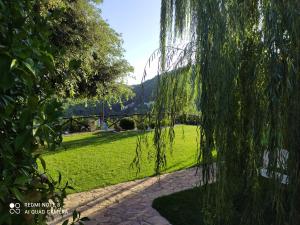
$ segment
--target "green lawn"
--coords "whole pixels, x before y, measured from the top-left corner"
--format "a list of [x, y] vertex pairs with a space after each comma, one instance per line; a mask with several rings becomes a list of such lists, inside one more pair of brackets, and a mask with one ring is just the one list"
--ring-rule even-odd
[[[154, 175], [154, 160], [149, 161], [147, 151], [142, 155], [142, 164], [141, 171], [137, 174], [136, 168], [130, 168], [130, 165], [135, 155], [137, 137], [138, 131], [130, 131], [119, 133], [86, 133], [64, 136], [63, 145], [64, 147], [54, 152], [44, 154], [43, 157], [46, 162], [48, 172], [54, 177], [58, 177], [58, 170], [62, 173], [64, 183], [68, 180], [70, 185], [74, 187], [76, 191], [69, 192], [77, 192], [84, 191], [132, 180], [149, 176]], [[175, 126], [176, 137], [173, 148], [173, 155], [168, 152], [166, 172], [173, 171], [193, 166], [196, 161], [196, 126]], [[152, 133], [149, 134], [150, 150], [154, 150], [152, 146]]]
[[203, 221], [202, 210], [202, 201], [203, 191], [200, 187], [191, 189], [179, 192], [166, 196], [161, 197], [154, 200], [152, 206], [164, 217], [173, 225], [204, 225]]
[[[186, 190], [169, 195], [160, 197], [154, 200], [152, 206], [165, 218], [173, 225], [203, 225], [207, 224], [203, 219], [203, 210], [207, 213], [214, 213], [217, 211], [213, 208], [204, 210], [203, 200], [203, 196], [207, 194], [206, 190], [201, 186], [196, 188]], [[259, 179], [260, 187], [263, 190], [259, 193], [261, 201], [257, 205], [261, 210], [262, 217], [261, 223], [266, 225], [275, 224], [274, 220], [276, 213], [274, 208], [272, 209], [272, 203], [274, 198], [273, 194], [269, 191], [273, 186], [272, 181], [262, 177]], [[247, 196], [244, 192], [243, 196], [239, 195], [233, 195], [233, 217], [229, 224], [233, 225], [237, 225], [244, 224], [241, 220], [242, 216], [242, 211], [248, 206], [247, 204], [248, 202], [244, 199], [251, 199], [251, 196]], [[211, 191], [210, 195], [218, 190], [215, 190], [216, 186], [215, 184], [210, 184]], [[281, 206], [284, 207], [289, 207], [288, 201]], [[227, 224], [224, 219], [220, 224]], [[213, 202], [217, 201], [213, 197]], [[285, 190], [286, 186], [285, 188], [283, 184], [283, 190]], [[246, 217], [248, 215], [243, 215]], [[224, 218], [219, 218], [222, 220]]]

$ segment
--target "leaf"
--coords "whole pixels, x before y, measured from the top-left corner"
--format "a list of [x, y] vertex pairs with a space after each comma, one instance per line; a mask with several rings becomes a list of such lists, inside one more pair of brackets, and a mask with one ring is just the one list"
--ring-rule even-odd
[[62, 225], [68, 225], [69, 220], [65, 220]]
[[36, 76], [35, 69], [34, 71], [33, 64], [34, 66], [32, 59], [31, 59], [27, 60], [27, 61], [28, 62], [24, 61], [22, 63], [32, 75]]
[[43, 169], [46, 170], [46, 163], [44, 159], [40, 156], [38, 157], [41, 162]]
[[73, 190], [75, 190], [75, 188], [73, 188], [73, 187], [68, 185], [67, 188]]
[[17, 199], [21, 202], [23, 202], [23, 196], [21, 192], [16, 188], [15, 187], [10, 189]]
[[83, 221], [89, 221], [91, 220], [87, 217], [84, 217], [79, 220]]
[[4, 202], [9, 192], [8, 188], [5, 186], [4, 185], [0, 185], [0, 200], [2, 200]]
[[14, 184], [23, 185], [27, 182], [29, 178], [25, 176], [19, 176], [19, 178], [18, 176], [14, 182]]
[[10, 68], [11, 70], [15, 68], [17, 64], [17, 60], [15, 59], [13, 59], [11, 63]]
[[54, 67], [54, 59], [53, 57], [50, 53], [46, 52], [42, 52], [41, 59], [42, 59], [44, 64], [46, 65], [48, 69], [53, 69]]
[[73, 212], [73, 221], [75, 221], [78, 215], [78, 213], [75, 209]]
[[69, 65], [70, 69], [76, 70], [77, 69], [81, 66], [81, 60], [73, 59], [69, 62]]
[[22, 149], [24, 147], [26, 146], [24, 145], [28, 144], [27, 142], [28, 138], [30, 138], [30, 132], [29, 134], [27, 130], [26, 132], [23, 132], [25, 133], [19, 135], [15, 140], [15, 145], [16, 149]]
[[62, 175], [61, 175], [60, 171], [58, 171], [59, 175], [58, 180], [59, 185], [61, 182]]
[[0, 69], [1, 73], [0, 78], [0, 88], [6, 90], [12, 87], [14, 80], [12, 74], [9, 73], [10, 69], [11, 59], [8, 55], [2, 54], [0, 54]]

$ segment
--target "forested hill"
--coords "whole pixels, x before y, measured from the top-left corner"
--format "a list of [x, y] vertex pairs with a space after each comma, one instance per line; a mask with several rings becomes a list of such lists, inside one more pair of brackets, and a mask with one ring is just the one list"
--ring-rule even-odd
[[[152, 101], [153, 103], [155, 91], [157, 86], [158, 78], [156, 77], [153, 78], [148, 80], [142, 83], [143, 84], [133, 85], [131, 86], [135, 95], [133, 98], [126, 102], [124, 104], [125, 107], [129, 107], [129, 109], [134, 108], [136, 107], [138, 110], [145, 109], [146, 104], [150, 105]], [[129, 106], [129, 104], [132, 104], [132, 106]], [[126, 111], [126, 109], [123, 109], [123, 111]], [[127, 110], [130, 111], [132, 110]]]
[[[123, 102], [123, 106], [120, 104], [114, 104], [109, 107], [106, 103], [105, 110], [105, 114], [123, 114], [142, 113], [150, 110], [151, 104], [153, 104], [154, 99], [154, 95], [157, 85], [157, 80], [158, 82], [157, 76], [153, 78], [148, 80], [140, 84], [129, 86], [133, 91], [135, 95], [130, 99]], [[65, 111], [65, 116], [69, 117], [70, 116], [82, 116], [95, 115], [99, 114], [102, 109], [101, 101], [97, 102], [99, 103], [91, 104], [79, 103], [75, 104], [67, 105]]]

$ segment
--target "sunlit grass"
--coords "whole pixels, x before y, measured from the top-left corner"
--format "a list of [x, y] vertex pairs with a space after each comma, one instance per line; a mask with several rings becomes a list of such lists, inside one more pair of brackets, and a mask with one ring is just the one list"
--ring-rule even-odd
[[[63, 143], [63, 147], [56, 152], [44, 154], [43, 158], [46, 162], [48, 172], [54, 177], [58, 177], [58, 171], [62, 172], [63, 182], [68, 180], [70, 185], [75, 188], [75, 192], [78, 192], [106, 186], [136, 179], [154, 175], [154, 160], [149, 161], [147, 152], [153, 150], [152, 141], [153, 132], [149, 133], [149, 149], [144, 151], [142, 158], [142, 163], [141, 170], [138, 174], [136, 168], [130, 168], [130, 164], [135, 156], [136, 144], [138, 131], [129, 131], [120, 133], [86, 133], [64, 136]], [[167, 166], [164, 172], [169, 172], [193, 166], [196, 162], [196, 137], [197, 135], [196, 126], [175, 126], [176, 135], [172, 155], [168, 150], [167, 157]]]

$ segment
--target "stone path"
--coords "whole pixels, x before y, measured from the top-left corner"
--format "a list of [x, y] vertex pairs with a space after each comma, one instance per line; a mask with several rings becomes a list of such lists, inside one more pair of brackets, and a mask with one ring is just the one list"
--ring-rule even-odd
[[[168, 221], [159, 215], [157, 211], [151, 207], [153, 200], [158, 197], [194, 187], [199, 183], [199, 176], [196, 175], [196, 168], [192, 168], [162, 175], [159, 181], [157, 177], [153, 177], [137, 180], [97, 189], [91, 191], [72, 194], [67, 197], [65, 207], [71, 214], [76, 207], [81, 213], [82, 217], [87, 216], [92, 220], [84, 224], [89, 225], [171, 225]], [[71, 215], [67, 215], [62, 218], [61, 217], [49, 223], [49, 225], [62, 224], [63, 221]]]

